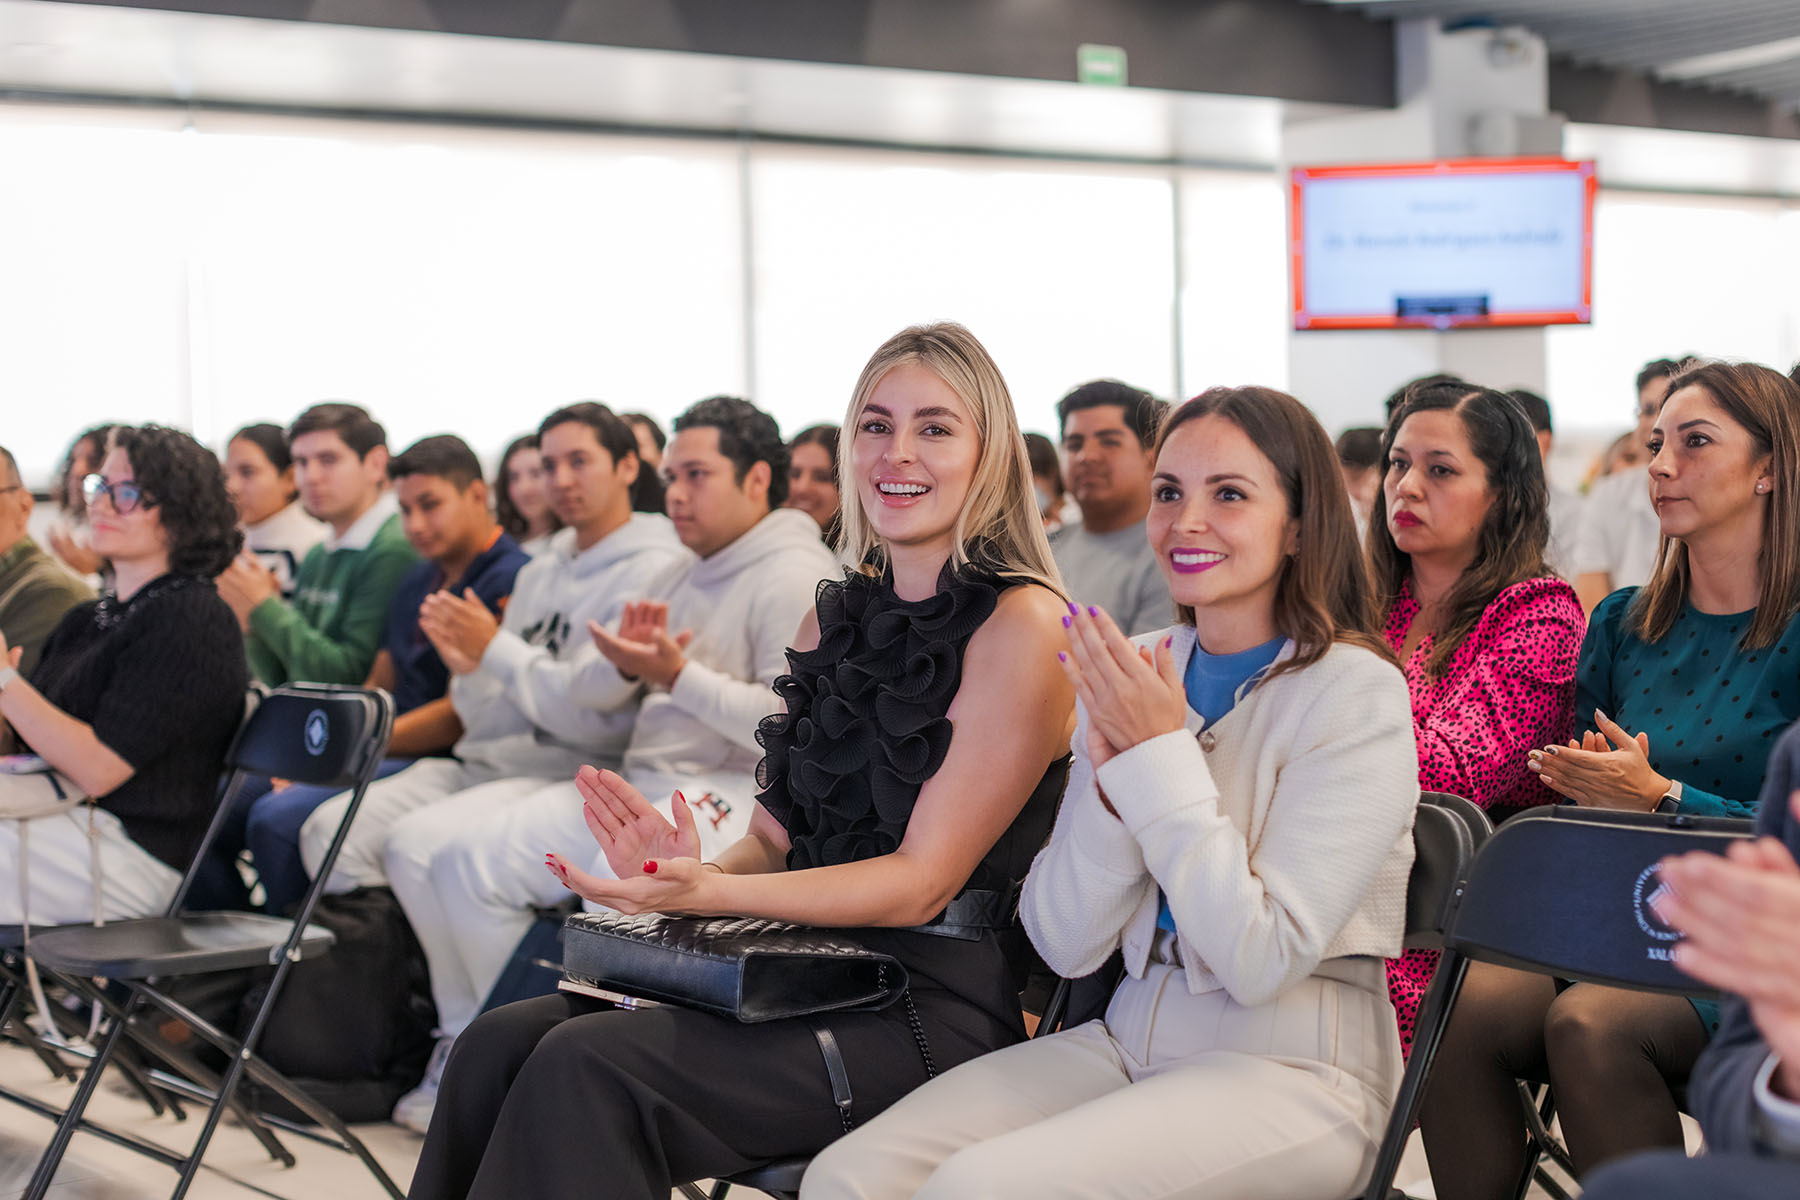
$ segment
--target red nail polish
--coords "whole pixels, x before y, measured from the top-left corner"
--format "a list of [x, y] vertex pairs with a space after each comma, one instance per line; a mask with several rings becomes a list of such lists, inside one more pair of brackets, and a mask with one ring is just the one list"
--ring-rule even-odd
[[652, 860], [646, 860], [643, 865], [642, 869], [644, 874], [654, 875], [658, 869], [658, 864]]

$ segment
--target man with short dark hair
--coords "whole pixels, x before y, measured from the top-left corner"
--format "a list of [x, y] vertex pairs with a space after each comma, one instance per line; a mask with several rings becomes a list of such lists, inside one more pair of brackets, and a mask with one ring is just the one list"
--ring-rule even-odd
[[[386, 689], [393, 697], [397, 715], [387, 754], [376, 778], [396, 774], [420, 757], [448, 754], [463, 728], [448, 693], [449, 670], [421, 627], [421, 609], [429, 597], [444, 592], [482, 607], [497, 620], [513, 591], [515, 577], [530, 558], [493, 520], [479, 460], [462, 439], [448, 434], [423, 438], [387, 464], [406, 538], [423, 559], [402, 580], [390, 606], [384, 640], [364, 686]], [[341, 789], [293, 786], [252, 798], [244, 839], [265, 888], [267, 910], [280, 914], [302, 897], [309, 879], [299, 851], [299, 832], [312, 812]]]
[[402, 532], [396, 501], [386, 487], [388, 459], [385, 430], [359, 405], [326, 402], [305, 410], [287, 432], [301, 498], [309, 514], [331, 526], [330, 536], [308, 553], [296, 575], [293, 601], [283, 602], [276, 577], [248, 554], [242, 554], [218, 580], [219, 593], [231, 605], [246, 632], [248, 656], [257, 678], [272, 686], [292, 681], [357, 684], [367, 677], [380, 644], [390, 604], [402, 578], [418, 559]]
[[1554, 436], [1551, 408], [1546, 398], [1527, 389], [1515, 389], [1508, 393], [1524, 410], [1534, 430], [1544, 467], [1548, 491], [1549, 538], [1545, 551], [1545, 561], [1552, 570], [1566, 578], [1571, 578], [1574, 567], [1576, 542], [1584, 521], [1584, 503], [1579, 493], [1550, 481], [1549, 458]]
[[[759, 788], [754, 775], [763, 751], [755, 736], [763, 719], [781, 708], [771, 684], [787, 670], [787, 653], [823, 579], [840, 573], [811, 516], [780, 506], [786, 494], [788, 454], [775, 420], [743, 399], [713, 396], [677, 418], [663, 463], [669, 515], [688, 554], [639, 583], [640, 603], [627, 605], [617, 621], [589, 621], [582, 631], [604, 661], [585, 686], [589, 702], [637, 712], [619, 772], [661, 806], [680, 788], [696, 821], [703, 857], [714, 856], [745, 833]], [[607, 871], [582, 818], [583, 801], [568, 777], [502, 809], [479, 814], [456, 829], [435, 807], [395, 824], [387, 844], [387, 873], [425, 947], [439, 1013], [442, 1053], [478, 1011], [534, 917], [533, 907], [567, 900], [570, 894], [542, 867], [545, 849]], [[431, 1075], [394, 1110], [396, 1122], [424, 1131], [435, 1103], [438, 1076]]]
[[1168, 405], [1143, 391], [1112, 379], [1086, 383], [1066, 395], [1057, 405], [1068, 489], [1081, 511], [1081, 521], [1063, 526], [1050, 537], [1054, 558], [1072, 597], [1079, 603], [1103, 607], [1129, 636], [1149, 632], [1171, 624], [1174, 614], [1166, 582], [1146, 533], [1157, 432]]
[[35, 544], [26, 532], [35, 503], [20, 474], [12, 453], [0, 446], [0, 632], [8, 646], [21, 650], [20, 675], [29, 676], [43, 645], [64, 615], [76, 605], [93, 598], [93, 591]]
[[[1580, 535], [1574, 547], [1570, 569], [1581, 605], [1588, 613], [1613, 590], [1645, 584], [1652, 574], [1660, 545], [1660, 522], [1649, 496], [1649, 479], [1645, 469], [1631, 469], [1598, 479], [1590, 489]], [[1636, 443], [1646, 446], [1674, 378], [1695, 361], [1691, 356], [1678, 359], [1661, 358], [1647, 363], [1637, 375]]]

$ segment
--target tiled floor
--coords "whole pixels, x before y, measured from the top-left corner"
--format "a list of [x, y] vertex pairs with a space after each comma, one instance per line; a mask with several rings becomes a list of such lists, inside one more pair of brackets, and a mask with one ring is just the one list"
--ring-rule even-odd
[[[283, 1138], [298, 1160], [292, 1169], [273, 1162], [245, 1130], [229, 1121], [221, 1127], [206, 1155], [204, 1167], [189, 1195], [198, 1200], [248, 1200], [252, 1197], [272, 1197], [278, 1200], [383, 1200], [385, 1193], [354, 1156], [294, 1136]], [[169, 1195], [177, 1178], [171, 1169], [92, 1136], [78, 1134], [49, 1194], [56, 1200], [151, 1200]], [[44, 1118], [0, 1101], [0, 1200], [18, 1200], [52, 1128]], [[90, 1109], [95, 1119], [181, 1152], [191, 1145], [201, 1116], [192, 1113], [186, 1122], [153, 1117], [142, 1103], [121, 1091], [105, 1086]], [[72, 1091], [72, 1085], [56, 1082], [33, 1056], [14, 1045], [0, 1045], [0, 1080], [43, 1101], [61, 1105]], [[419, 1137], [390, 1124], [355, 1127], [384, 1169], [404, 1188], [410, 1179], [420, 1143]], [[1434, 1200], [1423, 1157], [1415, 1137], [1397, 1178], [1402, 1189], [1417, 1200]], [[734, 1190], [734, 1195], [753, 1200], [761, 1194]]]

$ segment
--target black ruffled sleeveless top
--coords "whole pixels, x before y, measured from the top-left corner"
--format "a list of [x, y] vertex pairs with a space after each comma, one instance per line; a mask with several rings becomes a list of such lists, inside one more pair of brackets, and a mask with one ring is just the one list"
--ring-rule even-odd
[[[952, 573], [947, 564], [936, 594], [919, 601], [900, 600], [890, 580], [852, 572], [845, 580], [821, 583], [816, 602], [821, 637], [815, 650], [788, 652], [790, 671], [773, 683], [786, 711], [764, 718], [756, 737], [766, 752], [758, 773], [761, 804], [788, 830], [788, 869], [841, 864], [891, 853], [900, 845], [921, 787], [942, 765], [953, 734], [947, 711], [961, 683], [963, 657], [969, 639], [994, 611], [1001, 592], [1014, 583], [972, 565]], [[1003, 889], [1021, 877], [1048, 834], [1062, 783], [1062, 771], [1053, 766], [1019, 817], [970, 878], [970, 887]]]

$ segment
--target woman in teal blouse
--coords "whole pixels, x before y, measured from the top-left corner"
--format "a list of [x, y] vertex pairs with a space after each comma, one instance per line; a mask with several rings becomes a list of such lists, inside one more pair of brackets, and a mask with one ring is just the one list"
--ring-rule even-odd
[[[1592, 807], [1746, 818], [1752, 816], [1768, 757], [1780, 732], [1800, 716], [1800, 388], [1779, 372], [1752, 364], [1701, 363], [1674, 379], [1650, 440], [1649, 488], [1663, 535], [1655, 572], [1645, 587], [1613, 593], [1594, 610], [1577, 667], [1576, 721], [1588, 730], [1580, 740], [1531, 752], [1529, 766], [1569, 802]], [[1565, 1140], [1580, 1173], [1627, 1153], [1683, 1144], [1675, 1096], [1717, 1025], [1716, 1005], [1674, 997], [1557, 981], [1543, 976], [1479, 963], [1471, 969], [1437, 1061], [1420, 1120], [1440, 1200], [1511, 1197], [1527, 1151], [1515, 1078], [1547, 1079], [1554, 1087]]]

